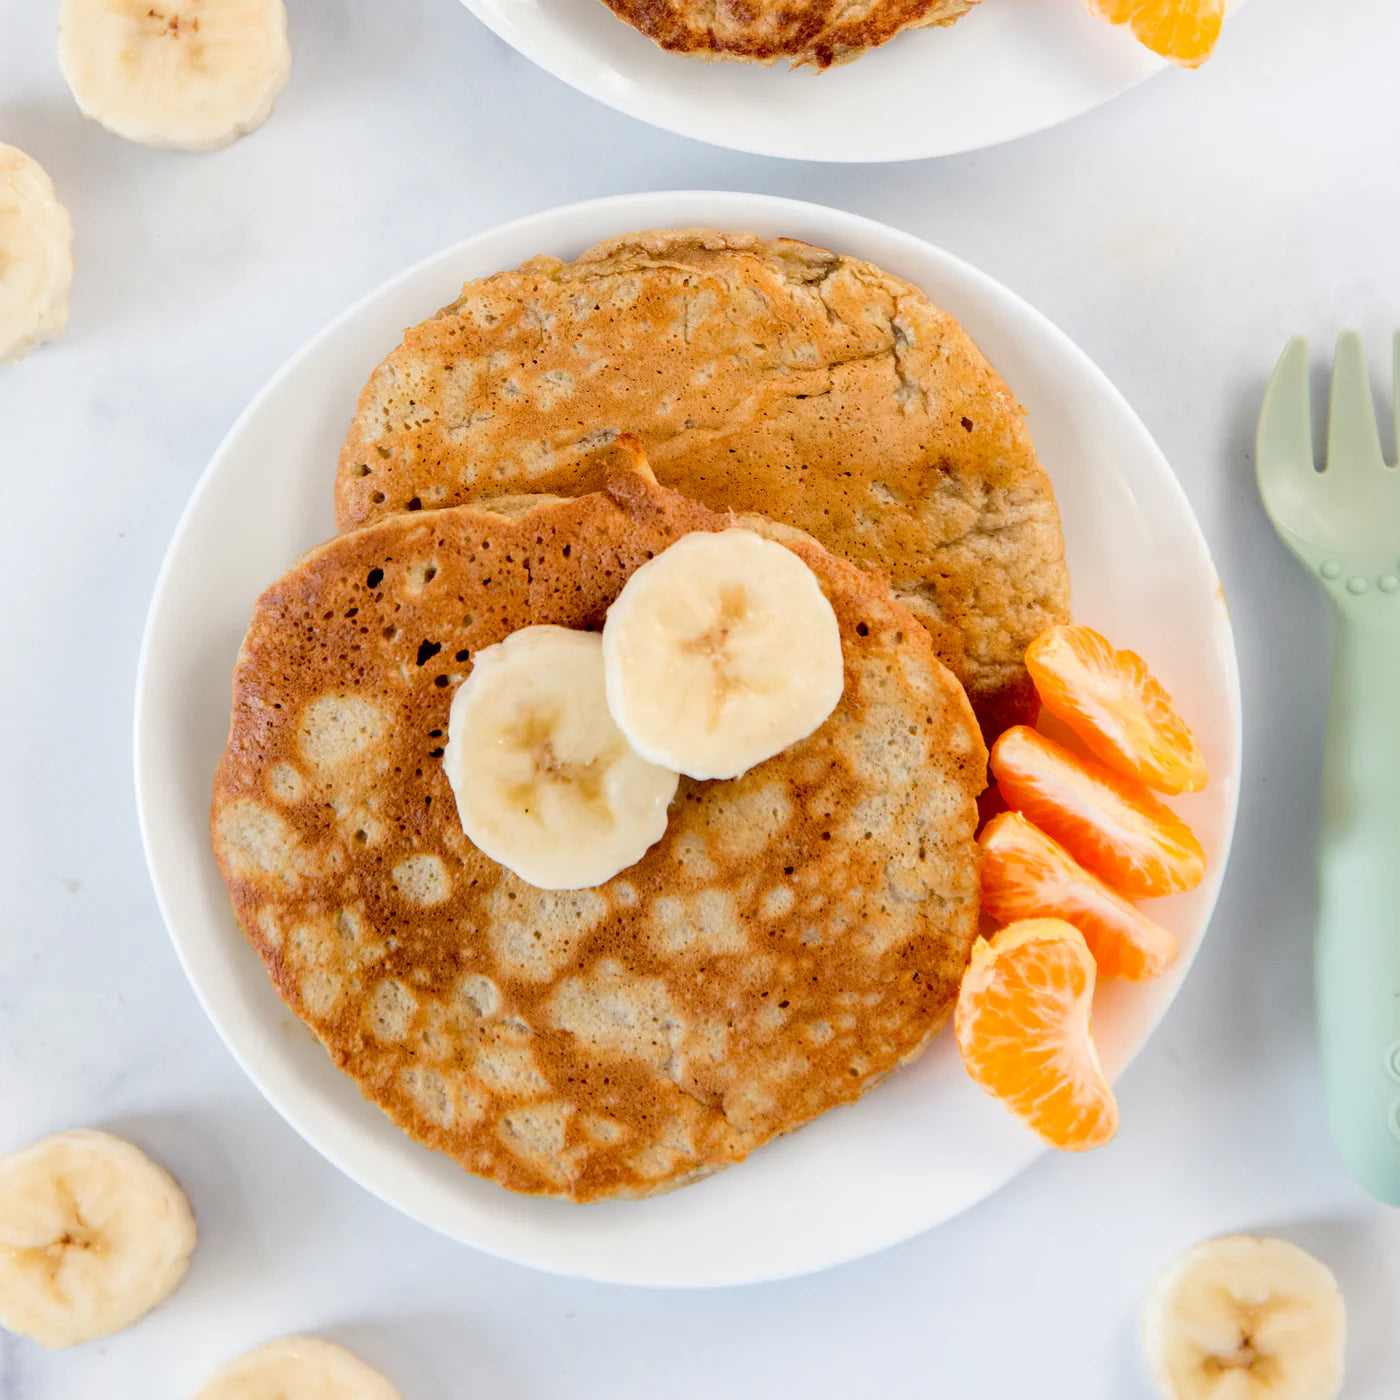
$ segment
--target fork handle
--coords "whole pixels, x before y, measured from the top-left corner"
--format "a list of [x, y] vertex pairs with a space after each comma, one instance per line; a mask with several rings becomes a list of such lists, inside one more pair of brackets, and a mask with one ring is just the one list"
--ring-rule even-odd
[[1355, 1179], [1381, 1200], [1400, 1207], [1400, 594], [1382, 597], [1373, 586], [1369, 596], [1339, 602], [1324, 761], [1320, 834], [1316, 982], [1321, 1061], [1331, 1132]]

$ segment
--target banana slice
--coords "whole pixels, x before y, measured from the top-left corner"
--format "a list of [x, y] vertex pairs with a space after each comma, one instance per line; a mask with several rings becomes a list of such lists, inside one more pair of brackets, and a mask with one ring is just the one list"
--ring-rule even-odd
[[118, 136], [148, 146], [201, 151], [217, 149], [263, 124], [291, 70], [284, 0], [62, 0], [59, 19], [59, 62], [81, 111]]
[[1168, 1400], [1332, 1400], [1340, 1391], [1344, 1370], [1345, 1308], [1335, 1277], [1321, 1262], [1292, 1244], [1277, 1239], [1231, 1236], [1206, 1241], [1184, 1254], [1157, 1282], [1147, 1301], [1144, 1316], [1144, 1348], [1149, 1369], [1160, 1394]]
[[97, 1130], [75, 1130], [54, 1135], [0, 1159], [0, 1325], [51, 1348], [64, 1348], [124, 1330], [162, 1301], [180, 1284], [196, 1241], [196, 1225], [186, 1197], [171, 1176], [128, 1142]]
[[595, 634], [540, 624], [523, 629], [476, 655], [472, 671], [453, 698], [443, 761], [465, 833], [480, 850], [540, 889], [576, 889], [597, 886], [639, 860], [663, 835], [679, 777], [635, 754], [609, 713], [605, 690], [602, 640]]
[[51, 180], [38, 162], [12, 146], [0, 144], [0, 364], [14, 363], [63, 330], [68, 319], [68, 298], [73, 275], [71, 219], [57, 199]]
[[811, 569], [789, 548], [742, 528], [689, 534], [633, 574], [610, 609], [603, 634], [608, 700], [616, 721], [638, 753], [653, 762], [695, 778], [734, 778], [815, 731], [835, 709], [844, 686], [841, 640], [836, 616]]
[[383, 1374], [343, 1348], [317, 1338], [293, 1336], [270, 1342], [222, 1366], [198, 1393], [194, 1400], [402, 1400], [400, 1393]]

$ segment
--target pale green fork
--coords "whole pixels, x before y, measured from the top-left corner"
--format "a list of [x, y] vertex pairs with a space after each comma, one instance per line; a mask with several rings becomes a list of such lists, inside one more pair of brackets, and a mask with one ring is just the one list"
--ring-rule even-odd
[[[1321, 794], [1316, 971], [1318, 1031], [1327, 1108], [1333, 1138], [1355, 1178], [1379, 1199], [1400, 1206], [1400, 469], [1387, 465], [1380, 444], [1361, 337], [1349, 331], [1338, 340], [1331, 387], [1326, 467], [1319, 472], [1313, 459], [1307, 342], [1297, 337], [1287, 346], [1268, 387], [1259, 424], [1256, 467], [1261, 499], [1280, 536], [1333, 601], [1336, 629]], [[1400, 339], [1395, 340], [1396, 411], [1400, 422]]]

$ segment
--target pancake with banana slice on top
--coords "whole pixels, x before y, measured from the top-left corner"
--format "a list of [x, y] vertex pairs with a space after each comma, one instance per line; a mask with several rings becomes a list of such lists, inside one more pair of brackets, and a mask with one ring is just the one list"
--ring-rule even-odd
[[[985, 749], [962, 687], [936, 658], [927, 634], [885, 586], [793, 529], [752, 516], [721, 515], [657, 485], [643, 472], [612, 472], [595, 493], [397, 515], [314, 548], [260, 598], [236, 666], [230, 738], [215, 779], [211, 839], [239, 921], [282, 996], [364, 1093], [415, 1139], [513, 1191], [587, 1200], [658, 1193], [703, 1177], [864, 1091], [923, 1050], [948, 1017], [978, 924], [977, 796], [985, 782]], [[811, 569], [839, 624], [844, 689], [834, 711], [814, 732], [731, 781], [679, 780], [663, 836], [634, 864], [593, 889], [542, 890], [486, 856], [466, 838], [443, 761], [454, 694], [483, 650], [540, 623], [596, 632], [629, 577], [688, 533], [738, 527], [782, 543]]]
[[659, 481], [717, 510], [757, 511], [803, 530], [858, 567], [887, 576], [897, 598], [928, 628], [940, 657], [962, 682], [989, 740], [1007, 726], [1035, 720], [1039, 706], [1024, 665], [1025, 649], [1046, 627], [1069, 620], [1069, 585], [1056, 502], [1012, 394], [961, 327], [912, 285], [872, 265], [791, 240], [700, 229], [626, 235], [595, 247], [570, 264], [546, 256], [465, 286], [457, 301], [407, 335], [369, 379], [342, 453], [336, 488], [337, 525], [349, 530], [396, 513], [467, 503], [483, 495], [517, 490], [575, 495], [592, 488], [586, 454], [601, 428], [633, 433], [642, 441]]

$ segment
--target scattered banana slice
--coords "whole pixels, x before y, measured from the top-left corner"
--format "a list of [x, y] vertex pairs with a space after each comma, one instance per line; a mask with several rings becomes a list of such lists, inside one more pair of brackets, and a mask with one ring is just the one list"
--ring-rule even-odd
[[341, 1347], [314, 1337], [288, 1337], [265, 1344], [218, 1369], [194, 1400], [402, 1400], [400, 1393], [383, 1374]]
[[68, 319], [68, 298], [73, 274], [71, 221], [65, 208], [57, 200], [51, 180], [38, 162], [12, 146], [0, 144], [0, 364], [13, 363], [62, 331]]
[[845, 681], [837, 619], [814, 574], [793, 550], [745, 529], [729, 529], [718, 533], [690, 533], [634, 573], [609, 611], [603, 634], [608, 700], [615, 719], [637, 752], [653, 762], [696, 778], [734, 778], [815, 731], [837, 706]]
[[291, 62], [284, 0], [62, 0], [59, 19], [59, 62], [81, 111], [117, 135], [144, 145], [199, 151], [216, 149], [263, 124], [288, 76]]
[[196, 1240], [196, 1225], [186, 1197], [172, 1177], [129, 1142], [96, 1130], [74, 1130], [49, 1137], [0, 1159], [0, 1325], [52, 1348], [67, 1347], [115, 1333], [131, 1325], [166, 1298], [182, 1280]]
[[479, 849], [540, 889], [575, 889], [596, 886], [634, 863], [663, 836], [679, 777], [635, 754], [609, 713], [605, 691], [602, 640], [595, 634], [540, 624], [523, 629], [476, 655], [472, 671], [454, 696], [443, 760], [464, 831]]
[[1230, 1236], [1204, 1242], [1185, 1253], [1158, 1281], [1147, 1301], [1144, 1316], [1144, 1345], [1147, 1363], [1160, 1394], [1168, 1400], [1332, 1400], [1340, 1391], [1344, 1369], [1345, 1309], [1335, 1278], [1321, 1262], [1292, 1244], [1276, 1239]]

